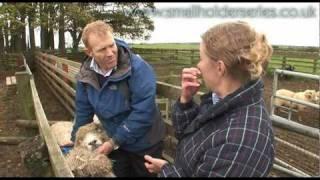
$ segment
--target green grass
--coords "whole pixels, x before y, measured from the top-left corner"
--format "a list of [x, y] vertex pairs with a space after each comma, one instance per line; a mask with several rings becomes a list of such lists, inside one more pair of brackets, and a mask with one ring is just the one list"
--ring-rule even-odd
[[[130, 44], [131, 47], [135, 48], [158, 49], [193, 49], [198, 50], [199, 48], [199, 43], [156, 43], [150, 44], [142, 43], [140, 44]], [[313, 73], [313, 63], [311, 59], [293, 58], [287, 58], [287, 64], [289, 64], [295, 66], [295, 71], [301, 72], [312, 73]], [[146, 53], [140, 52], [140, 55], [145, 58], [149, 60], [154, 60], [158, 59], [158, 61], [161, 61], [161, 58], [166, 58], [170, 59], [170, 57], [166, 57], [172, 55], [169, 53], [154, 53], [146, 51]], [[178, 63], [183, 64], [189, 64], [191, 63], [190, 58], [187, 53], [183, 52], [179, 52], [174, 56], [173, 60]], [[271, 62], [269, 64], [269, 69], [271, 70], [275, 68], [281, 68], [282, 60], [282, 56], [277, 56], [276, 54], [272, 58]], [[290, 50], [295, 50], [304, 51], [309, 50], [304, 47], [290, 47]], [[287, 50], [288, 48], [289, 47], [281, 46], [275, 46], [276, 49], [280, 49]], [[192, 61], [193, 63], [197, 63], [198, 59], [199, 58], [195, 56]], [[317, 66], [318, 68], [316, 74], [319, 74], [320, 68], [320, 63], [319, 61]], [[304, 67], [305, 65], [310, 66], [308, 67]], [[68, 49], [69, 51], [72, 49]]]
[[[130, 44], [131, 47], [140, 48], [154, 48], [159, 49], [157, 48], [170, 49], [199, 49], [199, 43], [142, 43], [138, 44]], [[276, 45], [272, 45], [274, 49], [274, 50], [293, 51], [313, 52], [318, 52], [320, 48], [316, 47], [312, 47], [294, 46], [286, 46]]]
[[199, 47], [199, 43], [155, 43], [153, 44], [131, 44], [131, 47], [136, 48], [145, 48], [162, 49], [198, 49]]
[[[198, 50], [200, 44], [196, 43], [155, 43], [153, 44], [134, 44], [130, 45], [134, 48], [159, 49], [194, 49]], [[287, 64], [289, 64], [295, 66], [295, 71], [310, 73], [313, 73], [313, 60], [309, 59], [295, 58], [287, 58]], [[276, 55], [274, 56], [273, 56], [271, 61], [269, 65], [269, 68], [273, 69], [274, 68], [281, 68], [282, 61], [282, 57], [280, 55], [280, 57]], [[174, 61], [183, 63], [188, 65], [189, 60], [185, 60], [184, 57], [187, 55], [183, 54], [177, 54], [176, 60]], [[148, 60], [153, 58], [147, 58], [147, 57], [149, 57], [148, 53], [144, 54], [142, 52], [141, 56], [146, 57]], [[278, 50], [282, 47], [277, 47]], [[308, 67], [304, 67], [305, 65], [310, 66]], [[150, 54], [150, 57], [154, 55]], [[165, 54], [164, 54], [160, 56], [165, 56]]]

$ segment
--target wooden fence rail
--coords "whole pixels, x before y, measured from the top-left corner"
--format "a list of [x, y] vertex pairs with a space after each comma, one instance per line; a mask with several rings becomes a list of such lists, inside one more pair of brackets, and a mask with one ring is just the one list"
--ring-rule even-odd
[[[275, 69], [285, 69], [285, 67], [289, 65], [294, 66], [294, 71], [301, 72], [316, 74], [320, 74], [320, 59], [319, 52], [316, 52], [315, 49], [310, 50], [294, 50], [290, 49], [286, 50], [275, 47], [273, 55], [268, 67], [271, 71]], [[132, 48], [133, 51], [143, 57], [147, 61], [151, 64], [157, 63], [160, 64], [165, 64], [169, 63], [174, 65], [187, 66], [195, 65], [199, 59], [199, 49], [176, 49], [154, 48]], [[46, 51], [57, 56], [65, 57], [74, 61], [80, 62], [85, 56], [84, 52], [72, 53], [66, 53], [65, 55], [61, 55], [57, 50], [53, 51]]]
[[[19, 99], [21, 100], [30, 97], [32, 100], [31, 105], [33, 108], [33, 113], [36, 118], [31, 118], [34, 116], [28, 116], [28, 119], [36, 119], [36, 122], [39, 128], [39, 133], [41, 137], [45, 142], [48, 152], [53, 172], [56, 177], [75, 177], [66, 162], [64, 156], [61, 151], [56, 140], [50, 130], [50, 127], [46, 116], [40, 100], [32, 74], [24, 58], [24, 63], [23, 65], [25, 70], [20, 72], [16, 72], [16, 77], [17, 75], [22, 78], [17, 78], [19, 85], [25, 87], [18, 89], [18, 94], [21, 94], [21, 92], [28, 92], [32, 95], [27, 94], [23, 94], [27, 96]], [[30, 103], [27, 99], [26, 103], [29, 105], [24, 107], [26, 108], [28, 112]]]
[[[272, 58], [269, 64], [269, 69], [275, 69], [280, 68], [284, 69], [287, 65], [291, 65], [295, 67], [295, 71], [316, 74], [320, 74], [320, 60], [319, 53], [315, 52], [301, 52], [293, 51], [275, 50], [273, 54]], [[134, 52], [138, 54], [148, 61], [151, 62], [169, 62], [173, 64], [190, 65], [194, 65], [198, 62], [199, 58], [199, 51], [196, 49], [170, 49], [140, 48], [132, 48]]]
[[4, 71], [15, 70], [19, 67], [23, 65], [23, 58], [22, 54], [16, 53], [11, 53], [9, 54], [1, 54], [0, 57], [0, 71]]

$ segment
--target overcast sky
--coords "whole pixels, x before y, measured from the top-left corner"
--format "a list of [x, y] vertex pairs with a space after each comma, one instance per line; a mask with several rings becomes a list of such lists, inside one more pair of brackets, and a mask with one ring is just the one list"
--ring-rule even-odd
[[[158, 42], [200, 42], [200, 35], [213, 25], [224, 22], [230, 21], [241, 20], [249, 22], [257, 31], [264, 32], [271, 43], [277, 45], [317, 46], [319, 46], [319, 3], [155, 3], [156, 7], [162, 16], [158, 15], [154, 15], [153, 17], [155, 28], [150, 40], [145, 42], [155, 43]], [[192, 17], [192, 15], [188, 17], [174, 17], [180, 12], [174, 8], [186, 10], [181, 12], [187, 12], [188, 8], [192, 13], [192, 6], [194, 11], [194, 15], [198, 15], [196, 9], [204, 15], [207, 13], [208, 17]], [[247, 17], [240, 17], [244, 15], [235, 11], [240, 10], [247, 10]], [[230, 9], [234, 11], [234, 14], [230, 14]], [[250, 9], [256, 11], [250, 14]], [[270, 16], [270, 11], [272, 11], [271, 15], [275, 15], [278, 17]], [[228, 9], [229, 10], [229, 14], [226, 13]], [[235, 17], [229, 17], [233, 15]]]
[[[176, 42], [180, 43], [187, 42], [200, 42], [200, 35], [209, 28], [219, 23], [230, 21], [242, 20], [246, 21], [254, 27], [257, 31], [265, 33], [271, 44], [276, 45], [307, 46], [319, 46], [319, 3], [155, 3], [157, 12], [150, 15], [154, 22], [155, 29], [152, 33], [149, 41], [136, 41], [126, 40], [131, 43], [157, 43]], [[70, 46], [72, 41], [69, 33], [66, 33], [67, 46]], [[36, 37], [36, 43], [40, 44], [38, 34]], [[56, 35], [55, 40], [56, 47], [58, 44], [58, 38]]]

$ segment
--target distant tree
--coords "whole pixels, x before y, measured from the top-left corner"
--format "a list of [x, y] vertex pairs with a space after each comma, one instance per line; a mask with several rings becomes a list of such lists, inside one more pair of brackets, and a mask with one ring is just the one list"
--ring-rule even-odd
[[73, 50], [77, 52], [80, 39], [81, 41], [82, 30], [86, 24], [94, 20], [103, 20], [108, 23], [111, 24], [114, 29], [115, 35], [123, 38], [130, 39], [149, 39], [151, 33], [154, 29], [153, 21], [148, 16], [145, 12], [144, 9], [153, 10], [155, 8], [153, 3], [126, 3], [121, 2], [117, 3], [76, 3], [68, 4], [65, 11], [67, 20], [66, 26], [66, 30], [70, 33], [73, 40]]
[[30, 8], [31, 3], [1, 3], [0, 11], [0, 25], [2, 29], [2, 33], [4, 36], [4, 43], [6, 47], [5, 48], [6, 50], [11, 49], [11, 51], [22, 51], [26, 50], [26, 33], [25, 29], [26, 25], [26, 20], [31, 7]]
[[64, 3], [60, 3], [59, 6], [59, 13], [58, 22], [59, 26], [58, 24], [59, 36], [59, 44], [58, 49], [59, 49], [61, 54], [64, 55], [65, 55], [66, 51], [65, 50], [65, 5]]
[[[74, 51], [78, 50], [79, 43], [81, 39], [83, 27], [88, 23], [99, 19], [111, 24], [114, 29], [115, 35], [122, 38], [131, 39], [146, 39], [150, 38], [150, 34], [154, 29], [153, 22], [144, 11], [145, 9], [154, 10], [154, 6], [153, 3], [96, 3], [82, 3], [78, 2], [70, 3], [55, 3], [33, 2], [29, 3], [0, 3], [0, 49], [5, 49], [10, 48], [15, 51], [20, 51], [25, 50], [26, 46], [25, 41], [29, 43], [31, 49], [35, 49], [35, 44], [34, 29], [40, 26], [40, 31], [41, 49], [54, 49], [54, 32], [59, 31], [59, 48], [63, 54], [65, 51], [65, 40], [64, 33], [69, 32], [73, 41], [72, 47]], [[29, 30], [29, 39], [26, 41], [26, 35], [25, 28], [28, 23]]]
[[72, 38], [73, 42], [72, 47], [73, 51], [78, 51], [78, 46], [81, 39], [82, 34], [82, 30], [87, 23], [94, 20], [93, 16], [91, 14], [91, 8], [89, 3], [70, 3], [65, 5], [65, 16], [66, 20], [65, 27], [67, 32], [69, 32]]
[[4, 18], [3, 5], [4, 4], [0, 3], [0, 52], [5, 52], [4, 32], [4, 21], [2, 19]]
[[100, 19], [104, 20], [112, 25], [116, 34], [120, 37], [128, 39], [142, 39], [146, 40], [150, 38], [151, 33], [154, 29], [154, 24], [152, 20], [145, 11], [153, 11], [155, 8], [154, 3], [149, 2], [145, 3], [128, 3], [118, 2], [116, 3], [99, 3], [97, 9], [93, 11], [95, 19]]
[[28, 19], [29, 35], [29, 39], [28, 42], [30, 42], [30, 46], [31, 50], [34, 50], [36, 46], [35, 45], [35, 41], [34, 26], [35, 28], [37, 24], [36, 23], [37, 14], [36, 14], [38, 10], [37, 8], [37, 4], [35, 3], [31, 3], [29, 7], [28, 5], [27, 13]]

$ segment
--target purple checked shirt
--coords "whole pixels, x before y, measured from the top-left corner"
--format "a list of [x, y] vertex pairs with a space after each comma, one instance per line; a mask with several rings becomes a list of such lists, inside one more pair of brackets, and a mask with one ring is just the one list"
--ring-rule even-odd
[[200, 105], [196, 104], [193, 100], [184, 105], [177, 101], [174, 106], [174, 110], [172, 115], [176, 138], [179, 140], [176, 150], [176, 155], [174, 164], [167, 164], [163, 166], [159, 175], [161, 177], [260, 177], [267, 176], [271, 169], [274, 157], [274, 138], [272, 124], [263, 99], [263, 84], [261, 79], [250, 82], [233, 93], [220, 100], [214, 105], [211, 92], [202, 96]]

